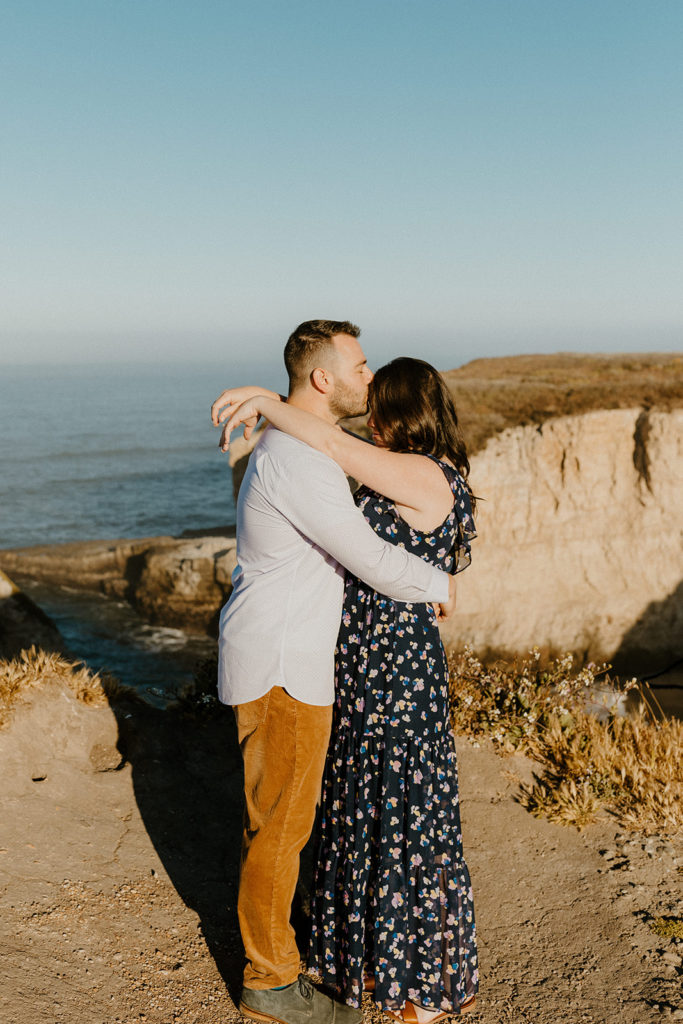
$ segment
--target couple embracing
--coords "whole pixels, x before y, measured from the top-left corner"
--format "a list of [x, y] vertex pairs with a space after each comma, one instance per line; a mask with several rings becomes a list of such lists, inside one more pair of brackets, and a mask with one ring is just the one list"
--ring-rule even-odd
[[[286, 400], [260, 387], [228, 389], [212, 406], [214, 423], [225, 422], [220, 446], [227, 450], [231, 431], [243, 423], [248, 437], [262, 415], [270, 425], [250, 457], [237, 505], [237, 561], [232, 594], [220, 617], [219, 699], [234, 706], [245, 775], [245, 814], [238, 912], [247, 960], [240, 1009], [249, 1019], [286, 1024], [356, 1024], [364, 988], [388, 1016], [415, 1024], [426, 1024], [473, 1008], [477, 984], [477, 958], [471, 885], [462, 850], [455, 751], [449, 720], [447, 665], [436, 622], [455, 608], [454, 574], [469, 565], [473, 499], [466, 479], [469, 467], [451, 394], [437, 371], [421, 360], [400, 357], [372, 375], [358, 339], [360, 330], [349, 322], [317, 320], [300, 324], [284, 347], [290, 390]], [[343, 1002], [330, 999], [300, 973], [300, 956], [290, 918], [301, 854], [322, 803], [308, 965]], [[374, 444], [341, 430], [337, 422], [368, 411]], [[346, 474], [361, 482], [352, 497]]]

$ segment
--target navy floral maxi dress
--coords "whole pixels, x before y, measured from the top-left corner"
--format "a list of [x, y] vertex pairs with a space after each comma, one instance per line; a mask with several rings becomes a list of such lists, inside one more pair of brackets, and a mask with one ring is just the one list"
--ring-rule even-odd
[[[477, 957], [471, 884], [462, 851], [456, 758], [449, 718], [447, 665], [432, 605], [400, 603], [386, 598], [347, 574], [342, 622], [338, 640], [334, 721], [323, 786], [320, 846], [312, 906], [312, 931], [309, 963], [349, 1004], [360, 1006], [364, 972], [375, 978], [374, 1000], [383, 1008], [400, 1009], [407, 1001], [454, 1012], [477, 991]], [[413, 529], [401, 518], [390, 500], [362, 486], [355, 499], [375, 532], [453, 574], [470, 564], [469, 542], [475, 535], [469, 494], [461, 476], [448, 464], [438, 461], [454, 492], [453, 509], [441, 526], [428, 534]]]

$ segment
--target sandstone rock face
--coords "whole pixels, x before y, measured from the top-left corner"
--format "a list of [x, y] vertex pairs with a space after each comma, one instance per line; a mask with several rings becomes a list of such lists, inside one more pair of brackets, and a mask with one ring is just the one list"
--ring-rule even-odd
[[683, 654], [683, 410], [648, 413], [635, 409], [602, 411], [552, 420], [541, 427], [513, 428], [492, 439], [472, 460], [471, 481], [475, 494], [482, 497], [477, 514], [478, 539], [474, 542], [472, 566], [459, 577], [458, 612], [443, 628], [444, 640], [457, 645], [468, 642], [480, 651], [523, 652], [535, 645], [554, 650], [569, 650], [593, 660], [605, 658], [623, 662], [650, 664], [669, 661]]
[[3, 765], [3, 785], [18, 798], [29, 798], [36, 785], [51, 780], [61, 779], [74, 770], [88, 773], [116, 770], [123, 760], [117, 749], [118, 729], [115, 715], [108, 704], [93, 706], [79, 702], [65, 683], [55, 679], [47, 679], [39, 685], [31, 688], [14, 712], [9, 728], [0, 730], [0, 761]]
[[63, 644], [61, 635], [56, 625], [4, 572], [0, 571], [0, 658], [10, 658], [15, 656], [23, 649], [28, 649], [34, 644], [48, 650], [62, 650]]
[[[472, 566], [459, 577], [457, 614], [441, 628], [444, 641], [457, 647], [469, 642], [479, 653], [517, 654], [537, 646], [551, 652], [570, 650], [582, 658], [611, 661], [632, 671], [667, 664], [683, 655], [683, 410], [647, 413], [640, 409], [613, 409], [553, 419], [538, 427], [516, 427], [493, 438], [471, 460], [471, 483], [479, 501]], [[236, 491], [257, 438], [230, 447]]]
[[219, 610], [231, 592], [231, 575], [236, 563], [236, 543], [233, 537], [207, 537], [201, 539], [151, 547], [145, 553], [139, 579], [135, 587], [134, 602], [144, 616], [152, 621], [189, 629], [208, 629], [215, 633]]

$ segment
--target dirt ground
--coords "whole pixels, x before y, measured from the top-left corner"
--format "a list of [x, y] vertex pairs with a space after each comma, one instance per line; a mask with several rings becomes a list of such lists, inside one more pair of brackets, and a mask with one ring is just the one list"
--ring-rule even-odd
[[[0, 796], [0, 1017], [1, 1024], [224, 1024], [241, 1019], [234, 1006], [239, 994], [242, 954], [235, 912], [241, 817], [241, 771], [230, 711], [203, 721], [136, 705], [88, 709], [57, 691], [33, 699], [0, 736], [1, 789]], [[465, 1018], [475, 1024], [647, 1024], [651, 1021], [683, 1019], [683, 940], [661, 939], [649, 925], [659, 916], [683, 916], [682, 849], [666, 837], [642, 838], [620, 833], [607, 821], [582, 833], [532, 818], [515, 800], [519, 779], [530, 778], [531, 765], [521, 757], [501, 759], [486, 745], [478, 747], [458, 741], [465, 848], [475, 893], [481, 967], [479, 1010]], [[47, 741], [66, 710], [68, 721], [61, 740]], [[378, 1021], [382, 1015], [367, 1001], [366, 1021]]]

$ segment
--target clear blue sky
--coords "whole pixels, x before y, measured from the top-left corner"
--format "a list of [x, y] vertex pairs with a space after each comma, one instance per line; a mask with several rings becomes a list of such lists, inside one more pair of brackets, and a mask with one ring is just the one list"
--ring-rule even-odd
[[0, 361], [197, 359], [278, 358], [288, 331], [301, 320], [319, 315], [359, 322], [372, 364], [395, 352], [423, 355], [445, 368], [479, 355], [558, 350], [667, 350], [683, 348], [683, 3], [679, 0], [309, 0], [23, 0], [3, 7], [0, 22], [1, 155], [0, 160]]

